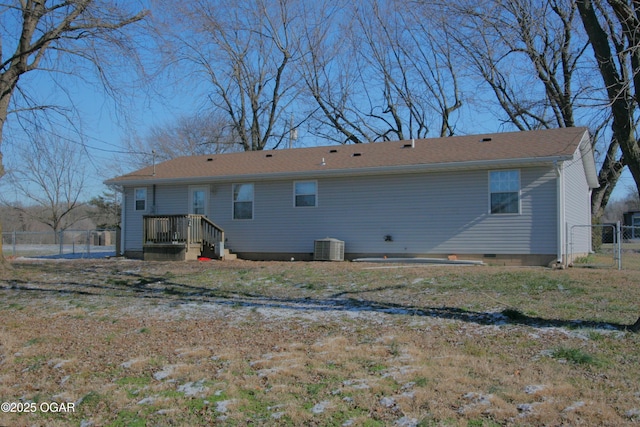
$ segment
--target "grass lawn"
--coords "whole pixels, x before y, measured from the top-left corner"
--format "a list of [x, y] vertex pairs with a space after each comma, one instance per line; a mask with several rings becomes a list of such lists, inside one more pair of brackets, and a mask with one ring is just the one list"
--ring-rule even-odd
[[205, 426], [210, 425], [441, 426], [637, 425], [640, 421], [640, 335], [625, 331], [640, 316], [640, 271], [596, 269], [559, 270], [478, 266], [388, 265], [357, 263], [196, 262], [161, 263], [114, 259], [82, 261], [13, 261], [11, 269], [0, 274], [0, 426]]

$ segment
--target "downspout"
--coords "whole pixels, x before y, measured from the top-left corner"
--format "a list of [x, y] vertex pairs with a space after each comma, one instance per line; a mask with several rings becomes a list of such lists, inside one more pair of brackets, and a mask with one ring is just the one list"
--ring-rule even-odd
[[121, 216], [121, 226], [120, 249], [120, 254], [116, 255], [124, 255], [126, 251], [125, 246], [126, 246], [126, 242], [125, 238], [126, 234], [125, 230], [126, 228], [126, 191], [124, 187], [122, 189]]
[[152, 214], [156, 214], [156, 184], [153, 184], [152, 189], [152, 203], [151, 212]]
[[557, 188], [556, 190], [557, 196], [557, 263], [560, 265], [566, 266], [565, 259], [563, 252], [563, 248], [565, 247], [566, 236], [565, 223], [565, 199], [564, 184], [563, 163], [554, 162], [554, 166], [556, 175], [556, 180]]

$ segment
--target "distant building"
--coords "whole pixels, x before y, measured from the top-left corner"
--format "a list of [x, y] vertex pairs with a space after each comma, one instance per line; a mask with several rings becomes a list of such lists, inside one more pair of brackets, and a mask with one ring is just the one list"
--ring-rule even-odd
[[628, 211], [623, 214], [624, 235], [623, 238], [628, 239], [640, 239], [640, 211]]

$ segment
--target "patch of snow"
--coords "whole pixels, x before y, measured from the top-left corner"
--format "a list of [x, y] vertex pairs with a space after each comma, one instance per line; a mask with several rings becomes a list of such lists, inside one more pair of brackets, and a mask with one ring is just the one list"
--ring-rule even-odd
[[156, 402], [157, 399], [154, 397], [146, 397], [136, 403], [139, 405], [150, 405]]
[[401, 386], [401, 390], [409, 390], [415, 387], [416, 383], [414, 382], [407, 382]]
[[382, 397], [379, 402], [381, 405], [387, 408], [391, 408], [395, 406], [396, 406], [396, 402], [394, 398], [388, 397]]
[[463, 395], [463, 398], [471, 402], [470, 403], [459, 408], [457, 412], [460, 414], [464, 414], [468, 411], [478, 406], [489, 406], [492, 404], [490, 399], [494, 396], [490, 394], [486, 395], [479, 393], [474, 392], [470, 392]]
[[410, 418], [405, 416], [396, 421], [393, 426], [408, 427], [417, 427], [418, 425], [418, 420], [414, 418]]
[[516, 408], [520, 414], [520, 416], [525, 416], [533, 412], [534, 407], [533, 404], [525, 403], [521, 404], [517, 404]]
[[353, 387], [351, 388], [358, 389], [369, 389], [370, 387], [367, 383], [367, 379], [360, 379], [358, 380], [347, 380], [343, 381], [343, 385]]
[[569, 412], [574, 411], [586, 405], [584, 401], [578, 401], [576, 402], [564, 409], [562, 412]]
[[130, 369], [133, 365], [141, 362], [145, 360], [144, 358], [136, 358], [122, 363], [120, 366], [126, 369]]
[[273, 375], [280, 371], [282, 369], [281, 368], [274, 368], [268, 368], [262, 369], [257, 371], [257, 375], [262, 378], [263, 377], [267, 377], [271, 375]]
[[286, 405], [282, 404], [275, 404], [277, 405], [269, 406], [268, 405], [267, 410], [272, 411], [276, 409], [279, 409], [284, 407]]
[[47, 362], [49, 366], [53, 365], [53, 368], [56, 369], [60, 369], [66, 364], [71, 362], [71, 360], [64, 360], [58, 359], [54, 359]]
[[153, 374], [153, 378], [159, 381], [163, 380], [167, 378], [173, 374], [177, 367], [182, 366], [180, 365], [166, 365], [162, 370], [157, 372]]
[[182, 385], [178, 386], [177, 390], [184, 393], [186, 397], [187, 396], [196, 396], [205, 394], [209, 389], [208, 387], [204, 386], [204, 380], [200, 380], [196, 382], [188, 382]]
[[535, 394], [545, 389], [546, 387], [543, 385], [527, 385], [529, 386], [525, 386], [524, 391], [527, 394]]
[[330, 403], [329, 401], [324, 401], [317, 403], [311, 410], [312, 413], [316, 414], [320, 414], [324, 412], [326, 410]]
[[[235, 402], [235, 399], [232, 399], [228, 400], [220, 401], [216, 402], [216, 411], [222, 413], [226, 413], [228, 410], [228, 405], [229, 405]], [[221, 418], [223, 417], [218, 417]]]
[[629, 418], [636, 418], [640, 417], [640, 409], [636, 408], [632, 409], [631, 409], [625, 412], [625, 416]]

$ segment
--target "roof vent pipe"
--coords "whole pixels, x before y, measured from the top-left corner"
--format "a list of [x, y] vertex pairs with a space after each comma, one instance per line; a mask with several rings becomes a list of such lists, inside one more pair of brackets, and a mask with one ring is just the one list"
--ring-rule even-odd
[[415, 140], [413, 139], [412, 138], [411, 143], [407, 143], [403, 145], [403, 148], [415, 148]]

